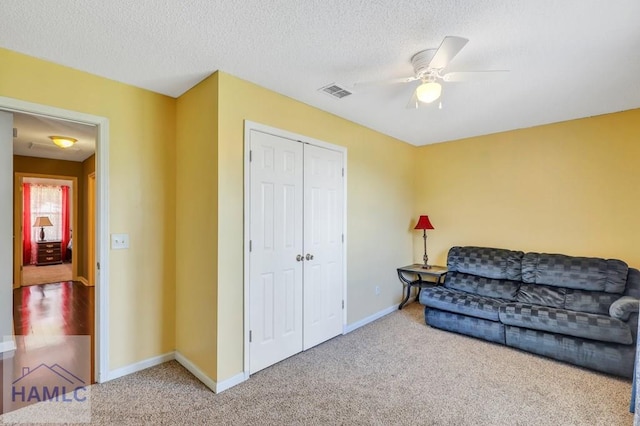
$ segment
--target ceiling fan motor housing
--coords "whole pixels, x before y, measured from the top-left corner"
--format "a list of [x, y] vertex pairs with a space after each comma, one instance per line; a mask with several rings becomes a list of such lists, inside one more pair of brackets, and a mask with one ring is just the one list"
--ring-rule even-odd
[[438, 49], [427, 49], [417, 53], [411, 58], [411, 62], [413, 66], [416, 77], [423, 79], [430, 77], [436, 77], [437, 73], [436, 69], [429, 68], [430, 63], [437, 50]]

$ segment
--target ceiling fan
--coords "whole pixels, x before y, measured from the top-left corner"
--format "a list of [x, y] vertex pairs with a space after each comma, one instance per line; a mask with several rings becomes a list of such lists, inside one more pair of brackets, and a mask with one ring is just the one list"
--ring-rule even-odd
[[482, 79], [509, 72], [505, 70], [443, 72], [449, 63], [470, 40], [455, 36], [446, 36], [437, 49], [429, 49], [423, 50], [412, 56], [411, 61], [414, 71], [414, 76], [378, 82], [370, 82], [356, 83], [357, 86], [385, 83], [407, 83], [415, 81], [421, 81], [414, 91], [406, 108], [417, 108], [423, 105], [432, 103], [440, 98], [442, 91], [440, 81], [447, 82], [458, 82]]

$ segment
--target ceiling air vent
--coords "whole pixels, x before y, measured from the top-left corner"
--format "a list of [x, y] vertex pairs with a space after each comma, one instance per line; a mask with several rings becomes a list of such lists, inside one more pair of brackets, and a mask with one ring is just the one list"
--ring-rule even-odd
[[319, 89], [318, 90], [336, 98], [341, 99], [352, 94], [352, 92], [341, 86], [335, 83], [330, 84], [325, 86]]

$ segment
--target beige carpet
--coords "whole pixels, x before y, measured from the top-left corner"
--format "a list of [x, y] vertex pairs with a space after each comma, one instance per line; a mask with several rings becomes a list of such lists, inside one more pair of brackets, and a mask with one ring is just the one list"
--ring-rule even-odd
[[23, 267], [23, 285], [32, 285], [68, 281], [72, 280], [72, 267], [71, 263], [63, 263], [63, 264], [40, 266], [31, 265]]
[[[628, 411], [630, 381], [597, 373], [482, 341], [430, 328], [423, 323], [421, 305], [413, 304], [345, 336], [341, 336], [253, 375], [248, 381], [215, 395], [174, 361], [100, 385], [92, 386], [92, 424], [287, 425], [630, 425], [634, 418]], [[47, 410], [46, 403], [36, 407]]]

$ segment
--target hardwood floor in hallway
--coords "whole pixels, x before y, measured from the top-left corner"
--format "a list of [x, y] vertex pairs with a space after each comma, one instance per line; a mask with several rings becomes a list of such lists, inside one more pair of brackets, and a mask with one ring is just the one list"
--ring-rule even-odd
[[[68, 281], [63, 282], [22, 287], [13, 291], [13, 315], [17, 349], [11, 358], [4, 356], [2, 362], [2, 372], [9, 368], [16, 369], [19, 376], [30, 369], [43, 365], [49, 368], [56, 365], [63, 366], [70, 370], [83, 371], [84, 382], [94, 383], [95, 288], [86, 286], [79, 282]], [[6, 391], [7, 385], [6, 379], [1, 389]], [[4, 398], [0, 398], [0, 402], [4, 403]]]
[[86, 286], [76, 281], [64, 282], [29, 286], [15, 289], [13, 293], [14, 319], [14, 326], [15, 334], [24, 336], [31, 335], [93, 335], [95, 298], [94, 287]]

